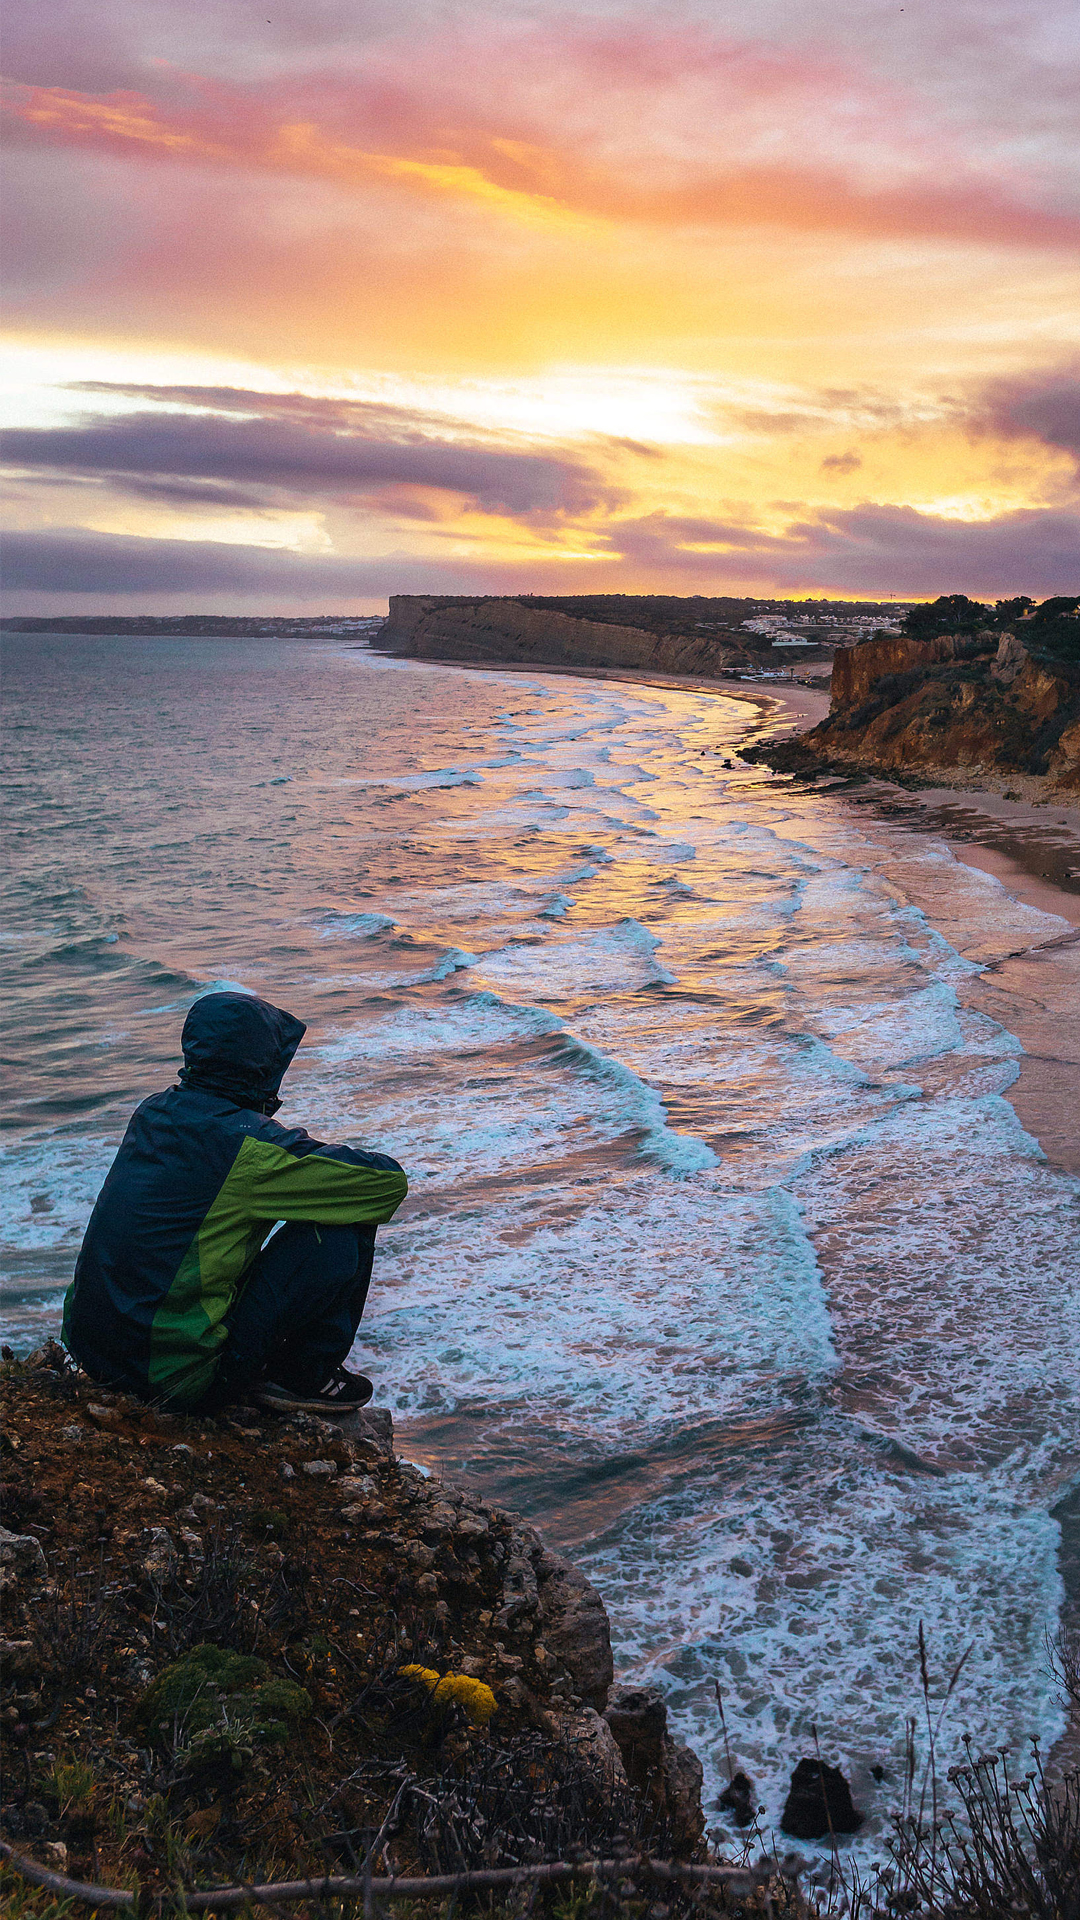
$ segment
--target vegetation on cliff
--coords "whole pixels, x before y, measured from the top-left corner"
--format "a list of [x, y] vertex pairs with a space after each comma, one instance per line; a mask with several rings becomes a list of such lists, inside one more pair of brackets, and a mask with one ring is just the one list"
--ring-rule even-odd
[[1041, 781], [1049, 794], [1080, 792], [1080, 600], [1057, 597], [1037, 607], [1028, 600], [1002, 602], [993, 610], [955, 594], [911, 611], [901, 635], [870, 638], [834, 655], [829, 718], [796, 739], [748, 750], [748, 755], [783, 771], [810, 773], [825, 770], [858, 771], [927, 784], [952, 784], [958, 778], [1003, 784], [1018, 776]]
[[1014, 632], [1032, 658], [1080, 664], [1080, 597], [1056, 596], [1038, 604], [1026, 596], [996, 602], [993, 608], [956, 593], [910, 609], [902, 622], [901, 631], [914, 639], [927, 641], [944, 636], [982, 635], [997, 640], [1004, 632]]
[[[458, 1902], [506, 1920], [537, 1912], [560, 1920], [870, 1920], [1076, 1920], [1080, 1909], [1080, 1774], [1048, 1774], [1037, 1751], [1024, 1777], [1003, 1752], [975, 1756], [951, 1776], [949, 1812], [933, 1764], [942, 1697], [920, 1648], [928, 1739], [916, 1755], [915, 1727], [889, 1864], [865, 1876], [844, 1863], [835, 1837], [860, 1825], [841, 1774], [817, 1759], [799, 1763], [788, 1802], [826, 1805], [831, 1866], [809, 1903], [755, 1821], [745, 1843], [756, 1868], [702, 1861], [697, 1763], [669, 1737], [662, 1700], [647, 1689], [609, 1689], [610, 1657], [603, 1606], [585, 1580], [511, 1516], [428, 1479], [393, 1456], [384, 1421], [357, 1416], [353, 1430], [303, 1416], [170, 1417], [89, 1385], [52, 1345], [25, 1363], [7, 1361], [0, 1578], [5, 1597], [1, 1713], [6, 1755], [1, 1826], [7, 1846], [62, 1882], [51, 1890], [0, 1864], [0, 1889], [13, 1920], [66, 1920], [77, 1885], [132, 1891], [135, 1912], [180, 1916], [198, 1908], [201, 1889], [229, 1890], [222, 1907], [257, 1912], [385, 1915], [386, 1875], [407, 1881], [392, 1910], [404, 1920], [451, 1920]], [[1080, 1646], [1066, 1638], [1053, 1655], [1064, 1694], [1080, 1707]], [[530, 1876], [528, 1884], [451, 1891], [437, 1875]], [[737, 1804], [751, 1786], [737, 1773], [720, 1806]], [[575, 1887], [567, 1878], [598, 1858], [608, 1864]], [[347, 1880], [352, 1896], [321, 1887], [327, 1874]], [[275, 1899], [250, 1901], [247, 1890], [270, 1883]]]
[[376, 1872], [455, 1872], [644, 1845], [662, 1858], [698, 1856], [701, 1834], [700, 1771], [662, 1726], [643, 1774], [632, 1715], [614, 1726], [604, 1715], [613, 1676], [606, 1615], [596, 1590], [517, 1519], [425, 1476], [392, 1454], [388, 1417], [355, 1416], [352, 1425], [242, 1411], [212, 1420], [168, 1416], [90, 1385], [53, 1345], [27, 1363], [6, 1362], [0, 1579], [5, 1590], [1, 1719], [6, 1749], [3, 1838], [74, 1878], [158, 1895], [182, 1882], [191, 1888], [357, 1871], [377, 1837]]

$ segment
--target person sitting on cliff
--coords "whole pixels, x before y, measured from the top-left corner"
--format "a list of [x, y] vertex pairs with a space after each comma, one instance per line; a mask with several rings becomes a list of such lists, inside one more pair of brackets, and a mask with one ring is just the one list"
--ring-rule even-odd
[[384, 1154], [319, 1141], [274, 1121], [280, 1084], [306, 1030], [303, 1022], [262, 1000], [236, 991], [203, 996], [189, 1011], [180, 1039], [185, 1062], [177, 1085], [144, 1101], [135, 1112], [94, 1208], [65, 1301], [62, 1339], [69, 1352], [94, 1381], [177, 1411], [209, 1412], [246, 1396], [284, 1410], [347, 1412], [367, 1403], [373, 1391], [371, 1381], [344, 1368], [367, 1299], [377, 1224], [390, 1220], [408, 1191], [399, 1163]]

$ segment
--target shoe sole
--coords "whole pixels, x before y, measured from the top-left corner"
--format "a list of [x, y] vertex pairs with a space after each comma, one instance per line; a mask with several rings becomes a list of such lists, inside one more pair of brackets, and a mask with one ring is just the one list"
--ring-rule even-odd
[[284, 1412], [308, 1412], [323, 1417], [343, 1417], [362, 1410], [370, 1404], [372, 1394], [362, 1401], [354, 1400], [348, 1403], [329, 1402], [297, 1396], [288, 1398], [278, 1396], [255, 1394], [255, 1403], [266, 1410]]

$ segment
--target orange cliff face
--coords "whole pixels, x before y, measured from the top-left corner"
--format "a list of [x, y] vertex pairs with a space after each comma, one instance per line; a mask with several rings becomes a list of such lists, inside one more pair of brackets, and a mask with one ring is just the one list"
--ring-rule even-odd
[[824, 763], [890, 776], [918, 775], [944, 785], [1020, 775], [1042, 782], [1047, 795], [1080, 793], [1080, 671], [1066, 662], [1032, 657], [1015, 634], [944, 635], [925, 642], [896, 635], [867, 640], [834, 655], [830, 717], [811, 732], [759, 756], [788, 771], [805, 771]]
[[831, 683], [832, 713], [859, 706], [870, 697], [871, 689], [885, 677], [926, 671], [933, 666], [985, 653], [998, 645], [998, 636], [987, 631], [985, 635], [940, 636], [929, 641], [920, 641], [901, 635], [890, 635], [864, 640], [854, 647], [838, 649], [833, 660]]

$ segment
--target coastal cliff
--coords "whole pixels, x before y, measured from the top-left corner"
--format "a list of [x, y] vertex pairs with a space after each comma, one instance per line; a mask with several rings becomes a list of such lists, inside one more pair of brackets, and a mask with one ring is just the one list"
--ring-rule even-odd
[[663, 1853], [694, 1857], [702, 1843], [701, 1764], [669, 1735], [662, 1698], [652, 1690], [614, 1687], [608, 1618], [597, 1589], [520, 1518], [420, 1471], [394, 1454], [390, 1414], [369, 1410], [342, 1420], [271, 1416], [246, 1406], [214, 1419], [172, 1417], [91, 1385], [52, 1343], [25, 1362], [6, 1360], [0, 1579], [5, 1604], [1, 1712], [9, 1755], [1, 1823], [6, 1839], [68, 1874], [160, 1892], [178, 1864], [189, 1882], [353, 1870], [379, 1832], [383, 1871], [455, 1871], [543, 1857], [569, 1844], [609, 1851], [615, 1836], [636, 1836]]
[[1028, 649], [1024, 624], [1014, 630], [963, 632], [920, 639], [903, 635], [869, 639], [833, 657], [830, 715], [818, 726], [792, 740], [748, 749], [747, 758], [763, 760], [780, 771], [807, 772], [829, 768], [919, 780], [924, 785], [953, 785], [965, 779], [1002, 784], [1015, 777], [1037, 781], [1048, 795], [1080, 792], [1080, 665], [1068, 658]]
[[403, 657], [464, 661], [483, 665], [539, 664], [575, 670], [616, 667], [711, 676], [746, 658], [744, 634], [740, 643], [733, 632], [656, 631], [652, 628], [595, 620], [509, 598], [390, 596], [389, 616], [374, 644], [381, 650]]

